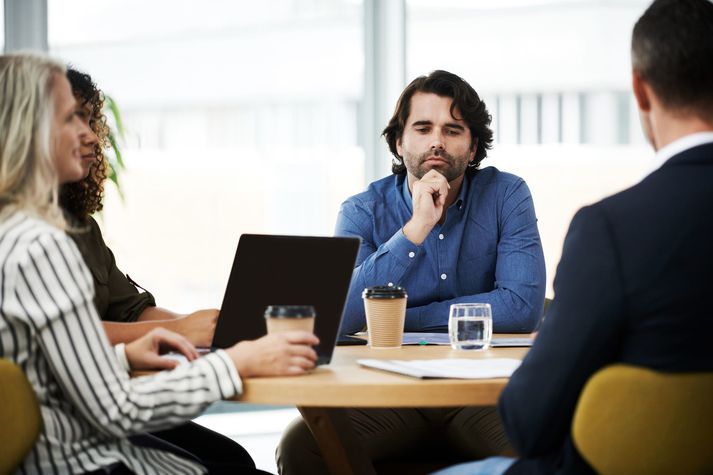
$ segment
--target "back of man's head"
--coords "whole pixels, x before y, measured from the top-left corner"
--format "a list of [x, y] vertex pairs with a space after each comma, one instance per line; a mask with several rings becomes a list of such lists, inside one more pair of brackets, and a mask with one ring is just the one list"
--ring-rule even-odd
[[713, 3], [709, 0], [655, 0], [635, 25], [632, 38], [632, 63], [634, 71], [649, 84], [665, 108], [698, 115], [702, 119], [713, 122]]

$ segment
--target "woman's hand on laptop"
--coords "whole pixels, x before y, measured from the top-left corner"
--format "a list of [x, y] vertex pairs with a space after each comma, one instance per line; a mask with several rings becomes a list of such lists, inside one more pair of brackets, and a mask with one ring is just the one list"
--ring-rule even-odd
[[177, 360], [161, 357], [160, 355], [169, 351], [174, 351], [180, 353], [185, 356], [189, 362], [199, 357], [197, 350], [184, 336], [163, 328], [158, 327], [153, 329], [141, 337], [125, 345], [125, 351], [126, 357], [132, 370], [158, 370], [173, 369], [179, 364]]
[[301, 331], [294, 331], [267, 335], [254, 341], [243, 341], [226, 350], [236, 367], [241, 377], [275, 376], [297, 375], [304, 374], [314, 367], [317, 355], [312, 347], [320, 342], [317, 337], [310, 333]]

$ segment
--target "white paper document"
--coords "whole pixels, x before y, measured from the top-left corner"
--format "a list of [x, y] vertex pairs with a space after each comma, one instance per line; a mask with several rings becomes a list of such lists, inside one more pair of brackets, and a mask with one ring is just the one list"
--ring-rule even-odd
[[519, 367], [521, 360], [509, 358], [477, 359], [454, 359], [407, 360], [358, 359], [358, 363], [363, 366], [397, 373], [419, 378], [481, 379], [508, 377]]

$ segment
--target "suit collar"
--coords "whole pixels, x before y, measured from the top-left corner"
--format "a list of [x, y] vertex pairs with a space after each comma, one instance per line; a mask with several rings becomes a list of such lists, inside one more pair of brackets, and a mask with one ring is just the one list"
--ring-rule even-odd
[[713, 142], [706, 143], [703, 143], [687, 149], [675, 155], [667, 160], [662, 166], [662, 168], [666, 168], [670, 166], [681, 164], [697, 163], [702, 164], [713, 164]]
[[713, 143], [713, 131], [706, 132], [700, 132], [684, 136], [672, 142], [661, 149], [657, 152], [654, 159], [654, 163], [652, 167], [652, 172], [660, 168], [665, 164], [673, 157], [679, 155], [688, 150], [701, 145]]

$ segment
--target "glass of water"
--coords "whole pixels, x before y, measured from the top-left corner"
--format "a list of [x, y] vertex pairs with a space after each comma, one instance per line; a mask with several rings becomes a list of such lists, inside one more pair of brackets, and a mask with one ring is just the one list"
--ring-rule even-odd
[[483, 350], [488, 348], [490, 344], [492, 336], [492, 313], [490, 304], [486, 303], [464, 303], [450, 305], [449, 328], [449, 332], [450, 342], [453, 349], [472, 350]]

